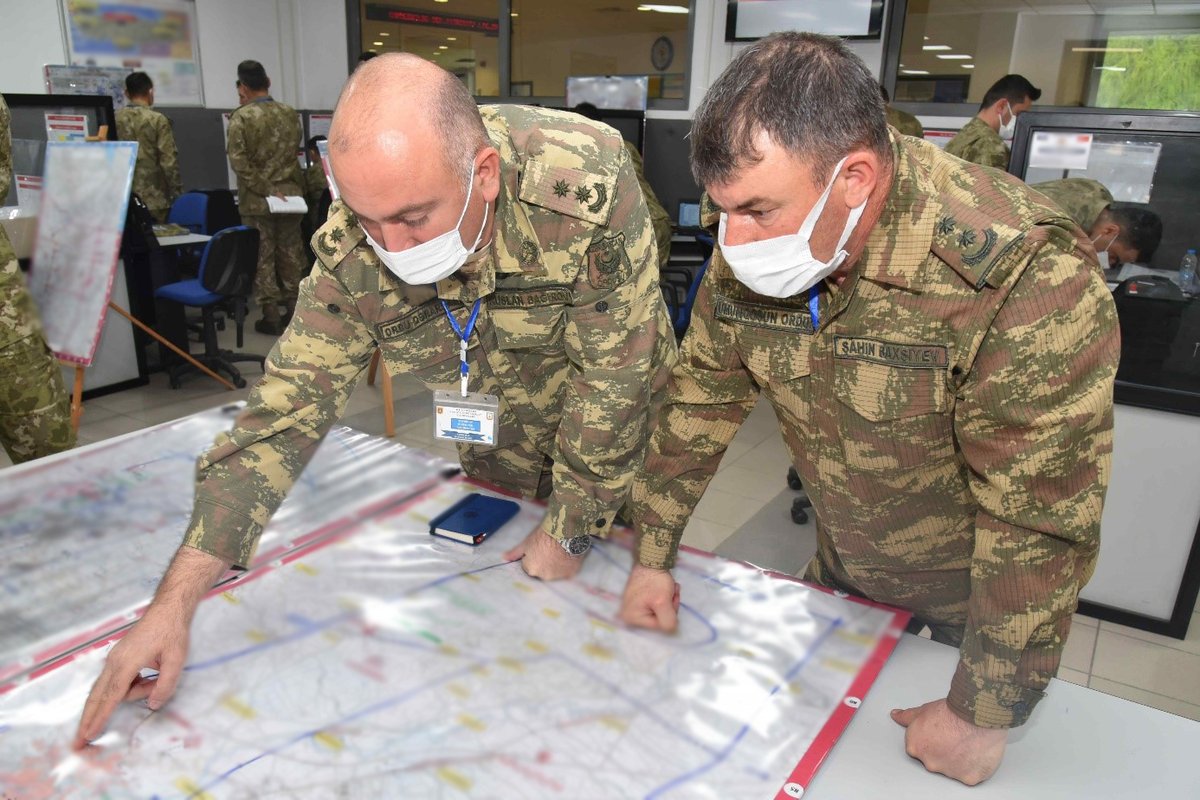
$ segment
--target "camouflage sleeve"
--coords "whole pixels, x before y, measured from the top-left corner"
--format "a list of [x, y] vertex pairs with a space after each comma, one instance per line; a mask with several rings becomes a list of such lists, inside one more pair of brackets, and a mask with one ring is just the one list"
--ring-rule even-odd
[[359, 376], [365, 370], [375, 346], [371, 328], [358, 314], [355, 304], [340, 282], [319, 264], [302, 283], [293, 321], [267, 357], [265, 375], [251, 391], [246, 407], [229, 433], [220, 435], [213, 446], [197, 460], [196, 506], [183, 543], [243, 567], [250, 565], [261, 532], [335, 421], [340, 417]]
[[1007, 170], [1010, 158], [1010, 153], [1008, 147], [1002, 143], [998, 145], [982, 141], [977, 143], [972, 157], [967, 159], [974, 163], [1002, 170]]
[[634, 484], [630, 505], [631, 519], [637, 535], [637, 559], [643, 566], [660, 569], [672, 569], [684, 528], [717, 469], [724, 452], [757, 400], [758, 389], [739, 357], [730, 333], [714, 321], [714, 270], [710, 267], [697, 294], [690, 326], [682, 345], [679, 360], [673, 371], [667, 397], [660, 411], [643, 467]]
[[231, 167], [237, 176], [249, 190], [264, 197], [270, 196], [274, 191], [273, 185], [254, 164], [250, 156], [251, 144], [247, 139], [245, 125], [235, 112], [230, 121], [228, 132], [227, 154]]
[[1120, 344], [1115, 307], [1094, 262], [1087, 259], [1067, 241], [1045, 245], [1023, 274], [983, 340], [971, 374], [959, 391], [955, 430], [970, 469], [972, 493], [978, 504], [967, 623], [958, 666], [949, 689], [948, 704], [961, 717], [983, 727], [1011, 727], [1024, 723], [1057, 669], [1081, 588], [1091, 576], [1098, 550], [1101, 513], [1110, 470], [1113, 420], [1112, 395]]
[[167, 201], [172, 202], [182, 194], [182, 185], [178, 162], [177, 149], [170, 121], [164, 116], [160, 116], [158, 120], [158, 140], [159, 162], [167, 183], [168, 192]]
[[557, 455], [553, 468], [553, 490], [548, 503], [547, 531], [556, 538], [605, 533], [625, 500], [645, 451], [653, 384], [664, 358], [674, 359], [674, 344], [659, 287], [656, 255], [649, 219], [631, 162], [623, 150], [608, 226], [597, 231], [587, 251], [587, 265], [580, 269], [574, 305], [567, 312], [564, 340], [572, 371], [556, 436]]
[[10, 120], [10, 112], [2, 96], [0, 96], [0, 203], [4, 202], [7, 196], [9, 185], [12, 179], [12, 158]]

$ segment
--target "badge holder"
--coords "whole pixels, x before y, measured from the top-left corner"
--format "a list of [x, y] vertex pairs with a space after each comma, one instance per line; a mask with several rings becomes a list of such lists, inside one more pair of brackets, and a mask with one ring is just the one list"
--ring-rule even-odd
[[499, 408], [498, 396], [479, 393], [468, 392], [469, 367], [467, 359], [468, 342], [475, 326], [481, 302], [476, 300], [465, 330], [455, 321], [446, 303], [442, 301], [443, 308], [454, 331], [460, 340], [460, 393], [437, 389], [433, 395], [435, 439], [473, 444], [496, 445]]

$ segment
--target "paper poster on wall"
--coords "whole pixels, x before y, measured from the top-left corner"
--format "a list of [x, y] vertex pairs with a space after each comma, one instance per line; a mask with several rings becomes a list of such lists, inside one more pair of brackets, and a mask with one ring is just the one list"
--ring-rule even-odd
[[1087, 170], [1092, 147], [1093, 135], [1089, 133], [1064, 133], [1044, 131], [1035, 131], [1030, 147], [1029, 168], [1039, 168], [1073, 170]]
[[57, 95], [77, 95], [106, 96], [112, 99], [114, 111], [125, 107], [128, 103], [124, 93], [124, 80], [133, 70], [127, 67], [96, 67], [65, 65], [45, 65], [44, 70], [44, 80], [47, 93]]
[[310, 139], [317, 135], [328, 137], [332, 119], [332, 114], [319, 114], [313, 113], [309, 115], [309, 128], [308, 133]]
[[51, 142], [47, 147], [38, 229], [29, 287], [40, 312], [47, 342], [61, 360], [89, 366], [94, 356], [112, 287], [119, 246], [121, 242], [137, 149], [137, 142], [109, 142], [97, 143]]
[[74, 141], [81, 142], [86, 139], [88, 132], [86, 115], [45, 113], [44, 117], [47, 137], [47, 142], [70, 142]]
[[121, 0], [117, 2], [102, 0], [62, 0], [67, 23], [68, 54], [71, 65], [133, 69], [147, 72], [154, 82], [156, 103], [163, 105], [203, 105], [203, 93], [200, 79], [195, 0]]
[[15, 175], [17, 204], [22, 216], [35, 216], [40, 205], [42, 186], [42, 176], [24, 175]]

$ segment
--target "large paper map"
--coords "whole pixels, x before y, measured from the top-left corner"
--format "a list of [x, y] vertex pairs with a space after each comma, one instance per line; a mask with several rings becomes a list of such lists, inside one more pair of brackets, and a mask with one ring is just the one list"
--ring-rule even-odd
[[463, 481], [442, 481], [415, 498], [288, 549], [214, 592], [202, 604], [193, 628], [189, 663], [174, 700], [158, 713], [135, 704], [118, 709], [95, 754], [76, 756], [67, 747], [89, 686], [99, 671], [105, 647], [85, 650], [0, 695], [0, 786], [18, 798], [465, 797], [797, 797], [869, 687], [903, 627], [905, 615], [814, 589], [751, 567], [702, 554], [683, 553], [676, 573], [683, 595], [679, 632], [670, 636], [623, 627], [615, 616], [632, 557], [623, 538], [596, 545], [576, 579], [548, 584], [530, 579], [501, 555], [537, 524], [542, 509], [526, 502], [515, 519], [477, 549], [427, 535], [428, 520], [475, 487]]

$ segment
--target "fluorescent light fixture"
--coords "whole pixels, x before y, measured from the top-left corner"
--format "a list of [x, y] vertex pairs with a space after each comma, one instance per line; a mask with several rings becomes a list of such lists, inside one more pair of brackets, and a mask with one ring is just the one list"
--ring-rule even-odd
[[902, 74], [909, 75], [926, 75], [930, 74], [927, 70], [923, 70], [905, 69], [906, 70], [901, 70]]
[[1128, 69], [1123, 66], [1111, 66], [1104, 65], [1100, 66], [1097, 66], [1092, 69], [1097, 70], [1119, 72], [1124, 72]]
[[390, 36], [390, 33], [386, 32], [380, 32], [378, 35], [381, 37], [386, 37]]
[[1095, 52], [1118, 53], [1139, 53], [1143, 52], [1143, 48], [1108, 47], [1072, 47], [1072, 52]]
[[514, 17], [514, 18], [519, 16], [519, 12], [517, 12], [513, 11], [515, 12], [510, 12], [510, 17]]
[[972, 60], [974, 56], [966, 54], [939, 54], [935, 57], [942, 60]]
[[383, 46], [383, 42], [381, 41], [376, 41], [372, 42], [373, 46]]
[[950, 45], [925, 45], [921, 48], [925, 51], [948, 51], [952, 49]]
[[447, 45], [439, 45], [439, 50], [447, 50], [449, 49]]
[[974, 64], [961, 64], [960, 66], [965, 69], [972, 69], [976, 68]]
[[448, 36], [447, 38], [446, 36], [446, 41], [448, 41], [453, 42], [457, 40], [457, 37]]
[[666, 4], [642, 4], [637, 7], [638, 11], [656, 12], [660, 13], [677, 14], [688, 14], [689, 10], [686, 6], [682, 6]]

